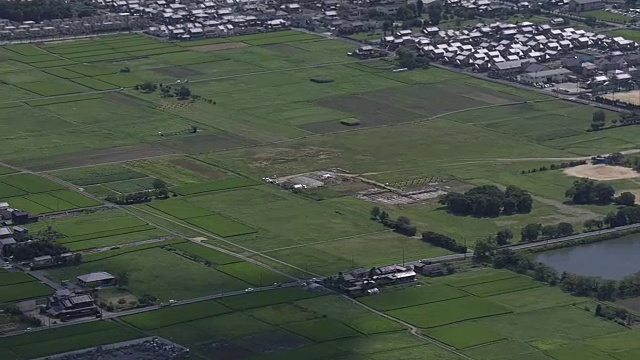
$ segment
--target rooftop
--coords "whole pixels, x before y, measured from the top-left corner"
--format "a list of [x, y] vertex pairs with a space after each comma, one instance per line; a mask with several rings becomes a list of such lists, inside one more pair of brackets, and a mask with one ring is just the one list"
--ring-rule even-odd
[[112, 280], [116, 278], [112, 275], [106, 272], [95, 272], [93, 273], [86, 274], [78, 276], [77, 275], [77, 279], [81, 281], [86, 283], [103, 281], [108, 280]]

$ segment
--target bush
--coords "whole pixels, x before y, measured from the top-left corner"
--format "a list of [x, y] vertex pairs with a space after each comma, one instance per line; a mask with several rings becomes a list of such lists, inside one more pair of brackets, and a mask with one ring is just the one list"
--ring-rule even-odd
[[348, 118], [350, 119], [344, 119], [340, 120], [340, 123], [344, 125], [351, 126], [356, 126], [361, 124], [360, 120], [352, 118]]
[[316, 83], [321, 83], [319, 84], [326, 83], [330, 83], [334, 82], [334, 79], [326, 77], [314, 77], [309, 79], [311, 80], [309, 81]]
[[422, 233], [422, 240], [429, 243], [442, 248], [459, 253], [467, 253], [467, 247], [459, 244], [453, 239], [445, 235], [433, 232], [428, 231]]

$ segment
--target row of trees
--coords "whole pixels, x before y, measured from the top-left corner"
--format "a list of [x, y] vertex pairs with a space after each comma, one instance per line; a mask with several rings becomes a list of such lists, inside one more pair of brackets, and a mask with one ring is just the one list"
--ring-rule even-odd
[[548, 167], [546, 166], [542, 166], [538, 168], [534, 168], [527, 170], [521, 170], [521, 174], [540, 172], [551, 170], [563, 169], [577, 166], [587, 164], [587, 160], [574, 160], [576, 161], [565, 162], [558, 164], [552, 164]]
[[531, 212], [533, 204], [533, 200], [530, 194], [526, 191], [514, 186], [510, 186], [504, 191], [493, 185], [483, 185], [469, 190], [463, 194], [451, 192], [444, 195], [439, 199], [439, 203], [446, 205], [448, 212], [458, 215], [472, 215], [476, 217], [496, 217], [500, 215], [512, 215], [518, 213], [527, 213]]
[[377, 207], [373, 207], [370, 213], [373, 220], [379, 221], [381, 223], [385, 226], [392, 229], [396, 232], [408, 236], [415, 236], [417, 232], [416, 227], [412, 225], [410, 219], [404, 216], [398, 217], [395, 221], [391, 219], [389, 214], [385, 211], [381, 211], [381, 208]]
[[619, 298], [640, 297], [640, 272], [627, 276], [620, 280], [606, 280], [599, 277], [585, 276], [564, 272], [560, 274], [552, 267], [534, 260], [531, 256], [516, 252], [510, 249], [501, 249], [491, 248], [490, 244], [484, 243], [480, 246], [481, 251], [476, 249], [474, 254], [477, 260], [489, 262], [496, 268], [504, 268], [530, 276], [536, 280], [545, 282], [553, 286], [559, 285], [562, 290], [577, 296], [584, 296], [593, 297], [605, 301], [611, 301]]
[[180, 86], [178, 89], [174, 88], [170, 85], [158, 84], [160, 85], [149, 82], [146, 82], [141, 84], [134, 86], [134, 89], [148, 93], [152, 93], [159, 89], [162, 97], [176, 97], [180, 100], [185, 100], [190, 98], [194, 96], [189, 88], [185, 86]]
[[532, 223], [527, 225], [521, 229], [521, 242], [533, 242], [539, 240], [543, 240], [561, 237], [569, 236], [574, 234], [574, 228], [570, 223], [563, 222], [553, 225], [544, 225], [537, 223]]
[[444, 248], [454, 252], [461, 253], [467, 253], [467, 247], [463, 245], [458, 244], [454, 239], [445, 235], [429, 231], [427, 231], [422, 233], [422, 240], [436, 246]]
[[74, 16], [82, 17], [91, 16], [97, 12], [90, 1], [80, 1], [74, 0], [70, 1], [62, 0], [33, 0], [31, 1], [0, 1], [0, 18], [18, 22], [29, 21], [40, 22], [46, 20], [70, 18]]
[[[595, 131], [602, 130], [608, 128], [612, 128], [620, 126], [626, 126], [640, 124], [640, 112], [635, 111], [628, 113], [620, 113], [618, 118], [614, 118], [610, 120], [610, 124], [611, 125], [607, 126], [607, 122], [606, 113], [602, 110], [598, 110], [593, 113], [592, 117], [592, 121], [590, 125], [590, 131]], [[597, 98], [601, 101], [606, 102], [604, 98]]]

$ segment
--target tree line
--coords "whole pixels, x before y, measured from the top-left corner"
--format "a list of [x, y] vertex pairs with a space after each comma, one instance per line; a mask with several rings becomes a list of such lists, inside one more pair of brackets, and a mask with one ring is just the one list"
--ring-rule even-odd
[[34, 0], [30, 1], [0, 1], [0, 18], [18, 22], [29, 21], [40, 22], [46, 20], [70, 18], [74, 16], [83, 17], [90, 16], [97, 13], [90, 1], [62, 0]]
[[445, 205], [448, 211], [456, 215], [471, 215], [477, 217], [496, 217], [502, 215], [512, 215], [518, 213], [522, 214], [531, 212], [533, 204], [533, 200], [530, 194], [526, 191], [514, 186], [508, 186], [505, 192], [493, 185], [483, 185], [471, 189], [462, 194], [453, 192], [448, 193], [440, 197], [439, 203]]
[[560, 274], [553, 268], [540, 262], [536, 261], [530, 256], [524, 255], [516, 252], [510, 249], [499, 249], [487, 259], [496, 268], [505, 268], [531, 277], [536, 280], [541, 281], [553, 286], [558, 286], [564, 291], [577, 296], [581, 296], [592, 297], [604, 301], [612, 301], [619, 298], [628, 298], [640, 296], [640, 272], [627, 276], [620, 280], [606, 280], [599, 277], [585, 276], [564, 272]]
[[453, 238], [447, 236], [442, 234], [428, 231], [422, 233], [422, 240], [431, 244], [435, 246], [441, 247], [454, 252], [459, 253], [466, 253], [468, 249], [466, 246], [458, 244]]
[[411, 224], [411, 220], [404, 216], [400, 216], [395, 220], [391, 219], [389, 214], [385, 211], [381, 211], [380, 207], [374, 206], [370, 213], [372, 219], [377, 221], [383, 224], [384, 226], [392, 229], [396, 232], [410, 237], [415, 236], [417, 232], [417, 228]]
[[521, 174], [540, 172], [551, 170], [563, 169], [577, 166], [587, 164], [587, 160], [577, 160], [575, 161], [565, 162], [558, 164], [552, 164], [548, 167], [546, 166], [542, 166], [538, 168], [534, 168], [526, 170], [521, 170]]
[[[381, 223], [385, 226], [392, 229], [397, 233], [412, 237], [417, 234], [417, 228], [411, 224], [411, 220], [404, 216], [400, 216], [394, 221], [387, 212], [382, 210], [377, 205], [370, 210], [371, 218]], [[429, 231], [427, 231], [422, 233], [421, 240], [436, 246], [460, 253], [467, 253], [467, 247], [459, 244], [452, 238], [445, 235]]]

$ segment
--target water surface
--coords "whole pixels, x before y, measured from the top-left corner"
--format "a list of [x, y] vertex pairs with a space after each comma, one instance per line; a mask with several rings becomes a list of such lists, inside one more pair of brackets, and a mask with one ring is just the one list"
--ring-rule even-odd
[[552, 250], [537, 254], [536, 259], [554, 268], [560, 273], [564, 271], [589, 276], [598, 276], [608, 279], [620, 279], [626, 276], [640, 271], [640, 234], [633, 234], [623, 237], [599, 242]]

